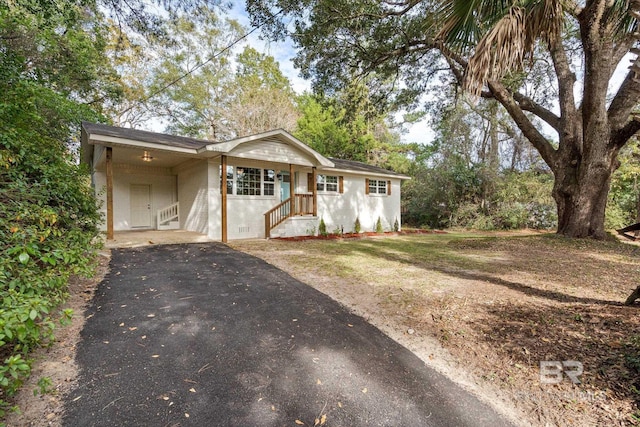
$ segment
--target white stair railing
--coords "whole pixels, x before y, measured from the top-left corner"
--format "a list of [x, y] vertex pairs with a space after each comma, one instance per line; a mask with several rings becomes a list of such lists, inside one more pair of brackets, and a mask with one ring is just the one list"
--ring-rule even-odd
[[173, 204], [161, 209], [157, 210], [157, 226], [158, 230], [179, 229], [179, 201]]

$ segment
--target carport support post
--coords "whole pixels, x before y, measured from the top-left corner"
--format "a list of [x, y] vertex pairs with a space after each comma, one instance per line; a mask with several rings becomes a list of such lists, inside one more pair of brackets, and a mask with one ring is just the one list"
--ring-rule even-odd
[[222, 203], [221, 212], [221, 224], [222, 242], [227, 244], [227, 178], [227, 156], [222, 154], [221, 159], [221, 205]]
[[112, 147], [106, 147], [106, 192], [107, 224], [106, 222], [107, 230], [107, 240], [113, 240], [114, 236], [113, 204], [113, 177], [112, 154]]
[[313, 202], [313, 216], [317, 216], [318, 211], [317, 206], [317, 172], [316, 167], [312, 167], [312, 178], [313, 184], [312, 188]]

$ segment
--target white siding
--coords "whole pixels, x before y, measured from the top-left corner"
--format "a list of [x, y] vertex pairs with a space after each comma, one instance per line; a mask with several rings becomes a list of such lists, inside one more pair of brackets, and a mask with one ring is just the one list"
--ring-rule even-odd
[[205, 160], [191, 163], [187, 168], [182, 168], [178, 173], [178, 192], [180, 199], [180, 228], [200, 233], [207, 234], [209, 205], [208, 198], [208, 162]]
[[229, 195], [227, 200], [228, 204], [228, 239], [264, 238], [264, 213], [280, 202], [274, 197], [246, 196], [233, 196]]
[[[220, 160], [191, 160], [172, 171], [167, 168], [114, 165], [114, 229], [118, 231], [131, 229], [130, 206], [130, 188], [132, 184], [150, 184], [152, 209], [152, 228], [156, 227], [156, 211], [180, 200], [180, 228], [205, 234], [215, 240], [221, 240], [221, 202], [219, 168]], [[318, 193], [318, 217], [315, 221], [317, 227], [320, 218], [324, 219], [329, 232], [336, 230], [353, 231], [355, 220], [359, 216], [362, 231], [374, 231], [376, 222], [379, 216], [385, 230], [392, 230], [395, 219], [400, 223], [400, 179], [391, 179], [391, 195], [365, 194], [365, 178], [377, 179], [377, 176], [352, 175], [335, 172], [336, 176], [343, 176], [344, 193]], [[279, 183], [276, 179], [275, 196], [228, 196], [228, 239], [264, 238], [264, 213], [279, 203]], [[288, 165], [267, 163], [245, 159], [231, 158], [228, 164], [236, 166], [269, 168], [288, 171]], [[106, 179], [104, 171], [95, 171], [94, 178], [97, 196], [103, 201], [102, 211], [106, 219], [106, 196], [105, 187]], [[308, 217], [303, 221], [296, 222], [295, 233], [308, 234], [314, 220]], [[298, 171], [297, 192], [305, 192], [307, 188], [306, 168]], [[324, 174], [333, 175], [329, 170]]]
[[[276, 178], [274, 196], [261, 196], [227, 195], [227, 236], [229, 240], [253, 238], [264, 238], [264, 213], [280, 203], [280, 182]], [[210, 212], [219, 212], [214, 220], [209, 222], [217, 227], [208, 234], [211, 239], [221, 239], [221, 202], [219, 170], [219, 161], [212, 162], [210, 201], [209, 206]], [[288, 172], [288, 165], [273, 164], [235, 158], [228, 159], [229, 166], [242, 167], [252, 167], [264, 169], [273, 169], [278, 173], [283, 170]]]
[[310, 159], [303, 153], [287, 144], [271, 140], [263, 141], [250, 142], [240, 145], [229, 153], [229, 156], [244, 159], [250, 159], [268, 161], [278, 163], [312, 166]]
[[[385, 231], [392, 231], [394, 222], [396, 218], [400, 226], [400, 179], [391, 179], [391, 195], [366, 194], [365, 188], [366, 176], [340, 174], [344, 180], [344, 194], [318, 192], [318, 216], [323, 219], [330, 233], [337, 229], [344, 229], [344, 233], [354, 231], [355, 220], [359, 216], [362, 231], [375, 231], [376, 223], [379, 217]], [[374, 175], [370, 179], [378, 179]], [[327, 176], [332, 174], [328, 171]], [[380, 178], [387, 180], [389, 178]]]
[[[176, 192], [176, 177], [170, 173], [170, 170], [164, 168], [142, 167], [114, 164], [113, 180], [114, 230], [118, 231], [131, 230], [130, 188], [132, 184], [139, 184], [150, 185], [151, 191], [151, 203], [152, 223], [151, 228], [156, 228], [157, 211], [177, 201]], [[97, 196], [101, 203], [101, 210], [104, 220], [101, 226], [101, 230], [106, 230], [106, 172], [97, 170], [94, 174], [94, 182]]]

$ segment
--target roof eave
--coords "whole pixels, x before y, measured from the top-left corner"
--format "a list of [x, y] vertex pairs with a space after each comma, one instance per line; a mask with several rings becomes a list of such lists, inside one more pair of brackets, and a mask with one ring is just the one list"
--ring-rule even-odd
[[98, 144], [108, 146], [118, 146], [129, 147], [168, 152], [180, 153], [185, 154], [198, 155], [200, 150], [181, 147], [169, 146], [162, 144], [140, 141], [127, 138], [87, 133], [87, 143], [93, 145]]
[[321, 169], [324, 170], [329, 170], [337, 172], [353, 174], [358, 175], [377, 176], [381, 176], [398, 179], [403, 180], [411, 180], [411, 177], [404, 175], [399, 175], [392, 173], [388, 173], [373, 171], [362, 171], [350, 169], [336, 168]]

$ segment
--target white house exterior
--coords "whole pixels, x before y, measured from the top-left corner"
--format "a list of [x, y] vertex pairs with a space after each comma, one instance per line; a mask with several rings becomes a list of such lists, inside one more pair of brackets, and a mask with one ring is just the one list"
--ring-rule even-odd
[[373, 231], [379, 218], [385, 230], [392, 230], [395, 221], [400, 226], [400, 199], [401, 181], [410, 178], [397, 173], [361, 163], [324, 157], [282, 129], [222, 142], [214, 142], [84, 122], [82, 126], [82, 161], [91, 167], [93, 185], [102, 205], [105, 220], [103, 228], [111, 239], [114, 231], [179, 228], [204, 234], [211, 239], [225, 241], [233, 239], [300, 236], [316, 233], [321, 218], [330, 232], [337, 231], [352, 232], [357, 218], [363, 231]]

